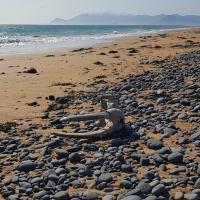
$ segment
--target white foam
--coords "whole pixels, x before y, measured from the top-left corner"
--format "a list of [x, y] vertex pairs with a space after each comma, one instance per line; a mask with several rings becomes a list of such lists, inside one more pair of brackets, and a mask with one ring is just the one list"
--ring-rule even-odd
[[41, 51], [48, 51], [49, 49], [62, 48], [72, 48], [84, 46], [97, 44], [105, 42], [109, 42], [119, 38], [127, 37], [131, 36], [142, 35], [150, 34], [161, 31], [163, 30], [147, 30], [149, 31], [139, 29], [135, 30], [132, 32], [122, 33], [115, 31], [111, 33], [107, 34], [82, 35], [76, 36], [67, 36], [49, 37], [39, 36], [41, 37], [27, 36], [17, 36], [10, 38], [4, 36], [6, 35], [0, 35], [0, 54], [5, 53], [3, 54], [10, 53], [17, 53]]

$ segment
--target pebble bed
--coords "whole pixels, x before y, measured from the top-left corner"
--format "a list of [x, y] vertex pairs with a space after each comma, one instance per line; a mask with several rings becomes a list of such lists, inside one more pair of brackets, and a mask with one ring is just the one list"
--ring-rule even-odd
[[[176, 57], [168, 57], [162, 60], [155, 60], [151, 63], [158, 70], [154, 71], [148, 71], [138, 75], [130, 75], [120, 82], [110, 87], [106, 85], [100, 88], [95, 92], [86, 93], [82, 92], [58, 97], [51, 95], [46, 98], [51, 102], [41, 118], [47, 121], [49, 125], [33, 124], [29, 123], [29, 128], [23, 131], [14, 123], [0, 124], [0, 130], [5, 132], [5, 137], [0, 140], [0, 193], [4, 199], [13, 200], [37, 199], [42, 200], [59, 200], [63, 199], [70, 200], [166, 200], [200, 200], [200, 194], [200, 67], [200, 51], [192, 51]], [[122, 131], [101, 140], [85, 139], [65, 139], [51, 135], [45, 136], [40, 133], [40, 129], [54, 128], [63, 130], [64, 126], [58, 120], [64, 115], [63, 108], [66, 112], [69, 106], [77, 106], [88, 101], [93, 105], [97, 105], [98, 96], [106, 93], [115, 95], [119, 100], [119, 107], [125, 113], [126, 125]], [[78, 123], [69, 123], [75, 132], [81, 132], [95, 130], [97, 125], [92, 121], [88, 121], [82, 129]]]

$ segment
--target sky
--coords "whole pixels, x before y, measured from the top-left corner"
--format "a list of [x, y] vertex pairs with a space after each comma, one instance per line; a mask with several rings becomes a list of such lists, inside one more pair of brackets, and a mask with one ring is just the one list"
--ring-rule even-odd
[[152, 15], [163, 14], [177, 14], [186, 15], [190, 14], [195, 15], [200, 15], [200, 0], [0, 0], [0, 24], [34, 24], [47, 23], [51, 22], [55, 18], [59, 18], [68, 19], [80, 14], [87, 13], [102, 13], [107, 12], [111, 13], [128, 14], [148, 14]]

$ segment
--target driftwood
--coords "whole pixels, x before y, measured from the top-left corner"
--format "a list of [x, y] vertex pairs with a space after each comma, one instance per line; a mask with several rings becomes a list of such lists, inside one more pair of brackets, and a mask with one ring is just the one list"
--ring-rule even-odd
[[99, 121], [101, 123], [99, 123], [102, 128], [96, 131], [87, 132], [83, 133], [72, 133], [60, 132], [56, 132], [53, 134], [59, 136], [64, 137], [85, 138], [100, 138], [106, 136], [110, 134], [116, 133], [124, 128], [124, 114], [118, 107], [117, 101], [110, 95], [105, 95], [100, 97], [101, 106], [102, 112], [98, 112], [93, 114], [77, 115], [75, 116], [65, 117], [59, 120], [63, 123], [74, 121], [87, 121], [91, 120], [95, 121]]

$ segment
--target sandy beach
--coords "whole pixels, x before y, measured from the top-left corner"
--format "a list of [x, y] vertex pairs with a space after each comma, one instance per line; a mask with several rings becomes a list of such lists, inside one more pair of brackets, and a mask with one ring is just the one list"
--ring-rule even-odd
[[[51, 200], [54, 193], [49, 188], [56, 187], [51, 181], [61, 179], [63, 174], [67, 177], [62, 186], [71, 197], [76, 197], [77, 192], [89, 191], [93, 198], [84, 198], [93, 200], [98, 199], [95, 195], [96, 193], [102, 197], [109, 194], [115, 197], [130, 192], [143, 195], [146, 200], [155, 200], [165, 192], [167, 197], [182, 196], [194, 190], [200, 188], [198, 182], [199, 170], [199, 143], [195, 142], [199, 137], [199, 70], [200, 28], [175, 30], [151, 35], [124, 38], [111, 43], [76, 49], [62, 49], [58, 51], [47, 53], [0, 56], [0, 133], [1, 140], [0, 151], [5, 148], [6, 153], [0, 154], [0, 184], [2, 199], [14, 194], [18, 197], [25, 196], [29, 199], [42, 199], [42, 195], [49, 195]], [[125, 112], [125, 123], [133, 132], [127, 137], [107, 138], [103, 140], [77, 139], [56, 137], [50, 134], [56, 130], [65, 129], [57, 120], [65, 111], [67, 116], [71, 114], [82, 113], [89, 113], [100, 110], [96, 95], [110, 92], [120, 95], [120, 108]], [[54, 97], [69, 96], [69, 101], [67, 107], [59, 107], [58, 102], [54, 102]], [[22, 182], [28, 181], [34, 186], [33, 190], [23, 191]], [[82, 126], [72, 123], [69, 128], [81, 131]], [[56, 193], [53, 199], [63, 199], [56, 196], [67, 196], [66, 193]], [[95, 130], [95, 125], [88, 123], [86, 129]], [[5, 130], [6, 122], [11, 122]], [[136, 186], [140, 181], [140, 191]], [[11, 186], [15, 188], [15, 192], [10, 188]], [[42, 188], [43, 194], [41, 192], [38, 185]], [[147, 198], [152, 195], [156, 198]], [[26, 160], [30, 163], [22, 163]], [[52, 175], [51, 180], [47, 179]], [[44, 189], [50, 192], [45, 193]]]
[[[88, 50], [76, 51], [66, 49], [55, 52], [41, 54], [0, 56], [0, 86], [1, 84], [0, 93], [0, 121], [3, 122], [22, 119], [27, 119], [40, 118], [42, 111], [46, 110], [47, 104], [44, 98], [52, 94], [56, 96], [66, 94], [73, 90], [78, 91], [94, 91], [102, 85], [100, 80], [104, 80], [106, 84], [111, 85], [124, 78], [129, 74], [138, 74], [144, 71], [151, 70], [159, 70], [149, 63], [156, 59], [161, 59], [166, 57], [175, 55], [199, 48], [200, 29], [186, 29], [184, 30], [171, 31], [166, 33], [137, 37], [132, 37], [120, 40], [110, 44], [100, 45], [92, 47], [88, 47]], [[38, 74], [27, 74], [22, 72], [31, 67], [37, 68]], [[37, 101], [41, 106], [31, 107], [26, 104], [33, 101]], [[133, 48], [133, 53], [131, 53], [131, 48]], [[112, 53], [113, 50], [117, 52]], [[137, 52], [134, 52], [135, 48]], [[192, 39], [193, 43], [190, 42]]]

